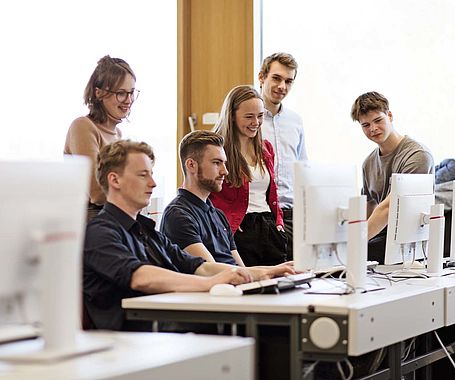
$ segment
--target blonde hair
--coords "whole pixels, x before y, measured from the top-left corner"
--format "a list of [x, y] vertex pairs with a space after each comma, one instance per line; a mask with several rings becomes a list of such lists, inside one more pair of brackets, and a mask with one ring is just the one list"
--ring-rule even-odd
[[101, 148], [97, 158], [96, 178], [104, 193], [107, 194], [109, 186], [107, 177], [110, 172], [115, 172], [119, 174], [122, 174], [127, 162], [128, 154], [133, 153], [143, 153], [147, 155], [153, 163], [156, 160], [152, 149], [146, 142], [136, 142], [129, 140], [119, 140]]

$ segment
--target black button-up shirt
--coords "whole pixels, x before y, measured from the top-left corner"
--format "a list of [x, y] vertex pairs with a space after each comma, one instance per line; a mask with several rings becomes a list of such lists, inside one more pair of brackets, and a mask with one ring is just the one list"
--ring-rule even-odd
[[183, 249], [192, 244], [198, 243], [202, 243], [212, 255], [216, 262], [220, 262], [233, 265], [237, 265], [232, 255], [231, 251], [236, 249], [233, 235], [228, 222], [223, 212], [213, 206], [209, 199], [205, 202], [195, 195], [187, 190], [179, 188], [177, 197], [169, 203], [163, 214], [160, 227], [161, 232], [165, 234], [171, 241]]
[[154, 221], [141, 215], [135, 220], [116, 206], [110, 203], [106, 203], [103, 209], [87, 226], [84, 251], [84, 266], [83, 281], [85, 306], [90, 317], [96, 328], [119, 330], [135, 330], [150, 329], [150, 323], [144, 324], [125, 321], [124, 312], [121, 307], [121, 300], [125, 298], [143, 295], [143, 293], [134, 291], [130, 288], [131, 278], [134, 271], [143, 265], [155, 265], [174, 271], [192, 275], [205, 260], [198, 257], [194, 257], [186, 253], [155, 229]]

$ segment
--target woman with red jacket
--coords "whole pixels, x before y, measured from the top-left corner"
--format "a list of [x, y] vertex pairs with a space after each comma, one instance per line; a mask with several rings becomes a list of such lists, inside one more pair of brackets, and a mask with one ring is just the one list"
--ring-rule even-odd
[[220, 117], [215, 127], [216, 132], [222, 135], [225, 140], [224, 148], [226, 153], [228, 174], [224, 180], [222, 190], [218, 193], [212, 192], [210, 197], [214, 205], [225, 213], [233, 232], [238, 251], [246, 266], [267, 265], [275, 265], [286, 261], [286, 238], [283, 228], [283, 214], [278, 202], [274, 171], [274, 151], [270, 142], [262, 139], [260, 129], [263, 120], [264, 108], [263, 100], [257, 91], [251, 86], [243, 85], [232, 89], [225, 98]]

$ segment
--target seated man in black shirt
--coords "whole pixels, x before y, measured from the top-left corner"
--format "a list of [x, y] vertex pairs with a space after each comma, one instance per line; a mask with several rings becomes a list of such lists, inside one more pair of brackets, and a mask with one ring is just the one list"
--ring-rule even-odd
[[148, 294], [180, 291], [208, 291], [214, 284], [221, 283], [239, 284], [252, 280], [247, 270], [222, 263], [206, 262], [204, 259], [187, 254], [154, 229], [155, 222], [139, 214], [140, 210], [148, 205], [153, 189], [156, 185], [153, 178], [154, 153], [147, 144], [121, 140], [102, 148], [98, 156], [96, 177], [107, 197], [107, 202], [98, 215], [90, 221], [87, 227], [84, 251], [84, 265], [83, 282], [85, 307], [95, 329], [138, 330], [150, 329], [150, 323], [126, 321], [121, 306], [121, 299]]
[[[225, 165], [226, 159], [223, 137], [213, 132], [199, 130], [186, 135], [181, 141], [179, 150], [184, 179], [183, 186], [178, 191], [178, 195], [166, 208], [162, 217], [160, 230], [174, 243], [195, 257], [200, 257], [209, 262], [220, 262], [244, 267], [244, 263], [237, 250], [231, 229], [223, 212], [213, 206], [208, 196], [213, 192], [221, 191], [224, 176], [228, 173]], [[291, 263], [285, 263], [275, 266], [247, 267], [254, 279], [262, 279], [294, 273]]]

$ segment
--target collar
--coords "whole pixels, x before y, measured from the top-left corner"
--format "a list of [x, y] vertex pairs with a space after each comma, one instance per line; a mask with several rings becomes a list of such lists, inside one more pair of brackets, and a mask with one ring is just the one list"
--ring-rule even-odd
[[211, 201], [208, 198], [205, 202], [191, 192], [185, 189], [179, 187], [178, 192], [179, 196], [183, 197], [185, 199], [190, 202], [197, 207], [201, 209], [205, 212], [214, 212], [215, 210]]
[[130, 231], [132, 227], [136, 224], [143, 224], [150, 228], [154, 230], [155, 228], [155, 223], [153, 220], [146, 217], [142, 215], [138, 214], [137, 220], [134, 219], [117, 206], [109, 202], [106, 202], [103, 209], [106, 212], [110, 214], [120, 223], [122, 227], [128, 231]]
[[265, 115], [266, 115], [271, 118], [279, 116], [283, 111], [284, 107], [282, 102], [280, 105], [280, 106], [279, 110], [275, 116], [273, 116], [272, 112], [265, 108], [264, 109]]

